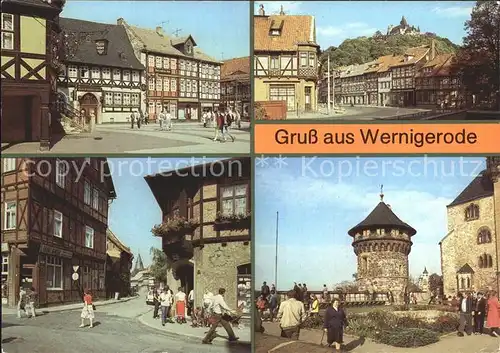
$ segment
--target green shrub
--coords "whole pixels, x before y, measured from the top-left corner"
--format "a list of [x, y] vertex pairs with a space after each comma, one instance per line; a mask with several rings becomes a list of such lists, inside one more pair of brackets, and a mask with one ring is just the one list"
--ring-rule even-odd
[[432, 330], [433, 331], [440, 333], [448, 333], [456, 331], [459, 325], [459, 318], [455, 316], [449, 315], [442, 315], [437, 318], [432, 323], [428, 324], [428, 328]]
[[317, 316], [310, 316], [305, 319], [301, 326], [302, 328], [307, 329], [322, 329], [324, 324], [324, 318], [319, 315], [315, 315]]
[[439, 337], [437, 333], [427, 329], [415, 328], [407, 328], [403, 329], [398, 329], [387, 331], [382, 331], [376, 336], [376, 340], [381, 343], [396, 347], [403, 347], [408, 348], [425, 346], [439, 341]]

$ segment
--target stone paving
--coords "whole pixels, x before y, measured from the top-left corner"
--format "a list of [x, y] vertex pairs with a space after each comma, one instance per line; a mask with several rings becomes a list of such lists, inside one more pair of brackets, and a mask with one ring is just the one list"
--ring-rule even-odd
[[[83, 133], [75, 135], [67, 135], [53, 145], [50, 151], [42, 153], [45, 155], [50, 154], [121, 154], [125, 153], [136, 154], [166, 154], [221, 153], [233, 153], [246, 154], [250, 153], [250, 126], [248, 122], [243, 122], [241, 129], [235, 128], [230, 130], [235, 138], [235, 142], [213, 142], [215, 132], [213, 127], [204, 128], [199, 122], [183, 122], [175, 124], [172, 131], [161, 131], [158, 124], [143, 125], [140, 129], [133, 129], [127, 124], [109, 124], [97, 125], [94, 133]], [[2, 144], [2, 153], [29, 154], [40, 154], [39, 143], [23, 143], [10, 146]]]
[[385, 119], [394, 118], [401, 115], [404, 115], [427, 111], [422, 109], [388, 107], [368, 106], [357, 106], [353, 107], [347, 106], [343, 106], [343, 112], [335, 114], [333, 113], [327, 114], [326, 109], [322, 109], [318, 112], [302, 113], [298, 115], [295, 113], [288, 114], [286, 120], [291, 120], [293, 121], [311, 119], [334, 121], [352, 120], [357, 121], [371, 121], [377, 119]]
[[[475, 335], [459, 337], [455, 334], [450, 334], [442, 337], [440, 341], [431, 345], [411, 349], [407, 348], [399, 348], [377, 343], [367, 339], [363, 339], [345, 335], [344, 340], [348, 351], [358, 353], [407, 353], [410, 351], [413, 353], [496, 353], [500, 352], [500, 339], [487, 335]], [[322, 338], [325, 345], [325, 339], [321, 330], [302, 330], [300, 334], [300, 340], [293, 343], [289, 343], [285, 340], [280, 338], [280, 329], [278, 323], [272, 323], [266, 322], [262, 324], [266, 330], [264, 335], [258, 335], [255, 339], [256, 353], [274, 352], [279, 353], [310, 352], [310, 353], [331, 352], [332, 348], [321, 347]]]
[[95, 327], [79, 328], [80, 320], [80, 310], [57, 312], [50, 312], [30, 319], [26, 318], [19, 319], [14, 315], [2, 313], [2, 352], [9, 353], [25, 352], [50, 353], [166, 353], [181, 353], [185, 352], [208, 353], [251, 353], [251, 347], [247, 345], [220, 344], [206, 345], [188, 339], [180, 333], [174, 336], [164, 334], [157, 330], [153, 330], [137, 321], [138, 316], [146, 313], [150, 314], [151, 307], [144, 304], [144, 297], [116, 304], [97, 307], [95, 314]]

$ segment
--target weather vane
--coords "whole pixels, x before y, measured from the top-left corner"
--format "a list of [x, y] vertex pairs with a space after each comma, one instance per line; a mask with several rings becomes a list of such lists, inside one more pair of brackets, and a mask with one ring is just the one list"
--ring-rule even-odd
[[381, 184], [380, 187], [380, 196], [382, 202], [384, 197], [383, 188], [383, 184]]

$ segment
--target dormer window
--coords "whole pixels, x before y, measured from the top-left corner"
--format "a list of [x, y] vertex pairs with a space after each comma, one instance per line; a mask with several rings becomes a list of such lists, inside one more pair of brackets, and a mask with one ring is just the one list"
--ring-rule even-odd
[[188, 54], [192, 54], [193, 48], [192, 43], [188, 42], [187, 42], [185, 47], [186, 49], [186, 53]]
[[107, 55], [108, 41], [104, 39], [101, 40], [98, 40], [94, 43], [96, 43], [96, 50], [99, 56], [100, 55]]
[[278, 29], [273, 29], [270, 31], [270, 35], [273, 36], [279, 36], [280, 34], [280, 30]]
[[270, 29], [269, 32], [271, 36], [280, 36], [284, 23], [284, 21], [282, 20], [277, 20], [279, 21], [273, 20], [271, 23]]

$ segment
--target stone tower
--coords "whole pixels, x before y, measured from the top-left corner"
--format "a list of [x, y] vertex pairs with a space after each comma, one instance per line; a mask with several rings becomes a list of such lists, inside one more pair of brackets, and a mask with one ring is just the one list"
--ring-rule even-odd
[[360, 223], [347, 232], [353, 239], [352, 245], [357, 258], [357, 283], [361, 291], [366, 291], [382, 293], [391, 293], [395, 303], [403, 302], [409, 276], [409, 265], [408, 258], [412, 244], [411, 237], [416, 234], [416, 230], [396, 216], [389, 205], [384, 202], [384, 195], [382, 190], [380, 196], [381, 200], [369, 215]]
[[426, 268], [424, 268], [424, 270], [421, 276], [420, 276], [418, 285], [422, 291], [427, 292], [429, 291], [429, 276], [428, 272]]
[[[495, 226], [495, 233], [497, 236], [495, 238], [497, 242], [497, 259], [500, 259], [500, 248], [498, 243], [500, 242], [500, 238], [498, 234], [500, 234], [500, 157], [487, 157], [487, 172], [493, 183], [494, 212]], [[497, 288], [493, 288], [500, 292], [500, 275], [496, 276], [497, 284]], [[498, 270], [498, 264], [493, 264], [497, 268]]]

